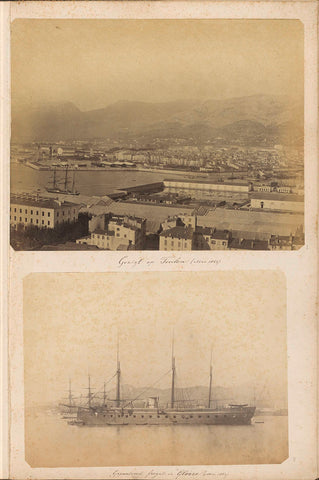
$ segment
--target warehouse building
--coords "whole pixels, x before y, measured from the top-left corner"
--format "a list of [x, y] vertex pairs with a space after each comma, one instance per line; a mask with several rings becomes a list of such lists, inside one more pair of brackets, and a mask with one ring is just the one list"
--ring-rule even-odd
[[304, 208], [304, 197], [300, 195], [277, 193], [254, 193], [251, 197], [251, 208], [256, 209], [260, 209], [278, 211], [286, 211], [299, 213], [303, 212]]

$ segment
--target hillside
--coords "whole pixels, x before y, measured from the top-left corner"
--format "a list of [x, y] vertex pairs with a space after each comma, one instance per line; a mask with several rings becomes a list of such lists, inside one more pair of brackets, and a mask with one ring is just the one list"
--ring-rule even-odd
[[151, 141], [156, 138], [181, 138], [206, 141], [218, 138], [226, 142], [238, 137], [243, 143], [250, 144], [266, 142], [270, 143], [303, 144], [303, 109], [301, 101], [293, 101], [285, 96], [257, 95], [223, 100], [188, 100], [160, 103], [153, 103], [130, 101], [120, 101], [101, 109], [83, 112], [71, 103], [16, 108], [12, 107], [12, 142], [41, 141], [57, 141], [61, 140], [119, 138], [126, 140], [134, 138], [143, 141]]

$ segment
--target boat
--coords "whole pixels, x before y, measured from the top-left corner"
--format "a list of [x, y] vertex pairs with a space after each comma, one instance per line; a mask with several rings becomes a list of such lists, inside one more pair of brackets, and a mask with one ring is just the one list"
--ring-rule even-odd
[[[212, 407], [212, 361], [210, 362], [209, 379], [209, 392], [206, 406], [197, 406], [189, 404], [181, 404], [175, 397], [175, 381], [176, 371], [174, 349], [172, 347], [172, 364], [169, 373], [171, 372], [171, 387], [170, 404], [161, 405], [159, 397], [148, 397], [144, 407], [138, 407], [134, 405], [144, 392], [134, 399], [121, 399], [121, 370], [119, 356], [117, 353], [117, 369], [112, 378], [116, 377], [116, 399], [107, 399], [104, 383], [103, 399], [98, 405], [92, 401], [97, 397], [92, 394], [90, 374], [88, 378], [88, 392], [86, 404], [77, 406], [76, 420], [72, 422], [73, 425], [92, 426], [161, 425], [250, 425], [257, 407], [246, 404], [229, 404], [222, 407]], [[69, 399], [73, 398], [70, 392]]]
[[47, 192], [68, 195], [79, 195], [80, 193], [75, 188], [75, 172], [73, 172], [73, 176], [72, 185], [71, 189], [68, 188], [68, 182], [69, 184], [68, 175], [68, 167], [66, 167], [65, 174], [64, 184], [64, 188], [60, 188], [57, 181], [56, 174], [56, 169], [54, 169], [53, 173], [53, 177], [52, 186], [47, 186], [46, 188]]

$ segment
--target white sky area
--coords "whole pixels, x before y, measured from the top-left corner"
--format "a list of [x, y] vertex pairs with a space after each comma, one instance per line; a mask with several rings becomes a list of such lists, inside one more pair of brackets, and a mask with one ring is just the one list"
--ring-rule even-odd
[[82, 110], [101, 108], [120, 100], [135, 100], [151, 102], [158, 102], [182, 99], [201, 99], [224, 98], [260, 94], [303, 96], [303, 24], [296, 20], [59, 20], [19, 19], [12, 22], [12, 104], [17, 107], [55, 102], [72, 102]]
[[[117, 336], [119, 330], [122, 382], [138, 387], [149, 386], [170, 369], [172, 332], [174, 328], [178, 386], [208, 385], [211, 346], [213, 350], [213, 385], [227, 387], [244, 384], [263, 386], [280, 395], [287, 389], [286, 356], [286, 289], [284, 276], [278, 272], [266, 271], [205, 272], [61, 274], [32, 274], [24, 279], [24, 337], [25, 359], [25, 389], [27, 404], [48, 402], [67, 394], [69, 376], [76, 392], [86, 392], [88, 370], [92, 377], [92, 385], [98, 389], [115, 373]], [[170, 385], [170, 375], [156, 386], [167, 389]]]

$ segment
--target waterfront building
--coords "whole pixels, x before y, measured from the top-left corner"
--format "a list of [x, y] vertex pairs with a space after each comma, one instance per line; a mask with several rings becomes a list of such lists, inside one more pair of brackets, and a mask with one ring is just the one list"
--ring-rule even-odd
[[251, 208], [280, 211], [303, 212], [304, 208], [304, 197], [299, 195], [277, 193], [256, 193], [252, 194], [251, 199]]
[[58, 200], [39, 196], [38, 195], [20, 194], [12, 194], [10, 200], [10, 224], [12, 228], [17, 228], [19, 224], [25, 227], [33, 225], [39, 228], [47, 228], [54, 229], [57, 225], [65, 223], [72, 223], [77, 221], [80, 208], [80, 205], [65, 201], [62, 202]]
[[206, 192], [214, 191], [223, 192], [236, 192], [249, 194], [247, 193], [252, 189], [251, 185], [246, 182], [242, 183], [236, 182], [215, 182], [204, 180], [203, 181], [197, 180], [186, 180], [174, 179], [172, 180], [164, 179], [163, 183], [165, 188], [169, 190], [181, 190], [185, 191], [190, 192], [194, 190], [198, 190]]

